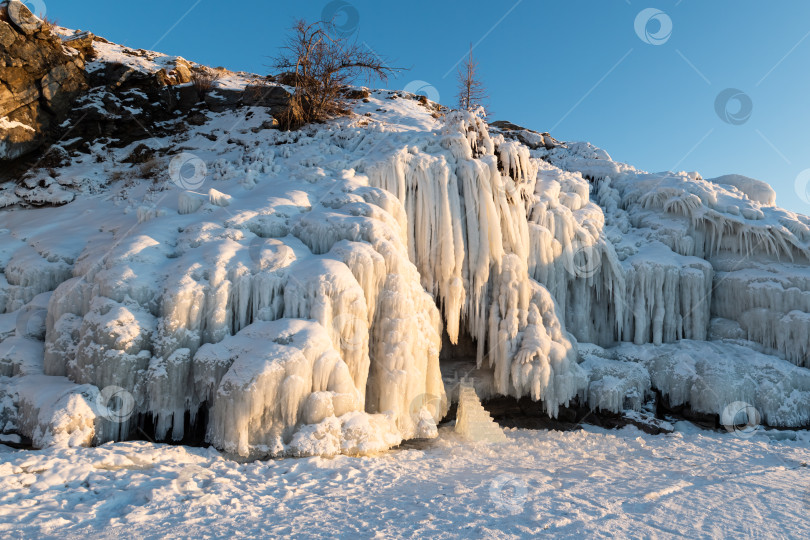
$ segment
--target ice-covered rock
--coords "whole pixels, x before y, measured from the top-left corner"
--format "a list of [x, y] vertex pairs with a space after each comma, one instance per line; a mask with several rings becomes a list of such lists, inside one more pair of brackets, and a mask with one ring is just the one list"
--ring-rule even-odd
[[652, 385], [649, 373], [643, 364], [612, 359], [610, 354], [597, 346], [589, 345], [582, 347], [580, 351], [583, 361], [581, 365], [588, 375], [589, 380], [586, 397], [588, 403], [591, 408], [617, 413], [623, 411], [639, 411], [651, 391]]
[[765, 182], [741, 175], [732, 174], [710, 179], [708, 180], [714, 183], [732, 186], [738, 189], [751, 200], [767, 206], [774, 206], [776, 201], [776, 194], [772, 187]]
[[810, 426], [810, 371], [773, 356], [752, 350], [750, 342], [726, 340], [710, 342], [683, 340], [676, 343], [657, 346], [649, 344], [637, 345], [626, 343], [608, 350], [593, 346], [584, 347], [582, 367], [589, 375], [588, 400], [590, 406], [617, 413], [627, 410], [638, 410], [654, 389], [660, 392], [670, 407], [688, 406], [692, 411], [716, 416], [720, 420], [729, 407], [735, 404], [742, 404], [756, 411], [756, 422], [781, 427]]
[[[360, 373], [361, 380], [355, 380], [351, 369], [342, 359], [331, 338], [322, 326], [315, 323], [291, 319], [253, 324], [235, 336], [227, 338], [220, 343], [204, 345], [192, 359], [187, 359], [188, 366], [184, 377], [174, 377], [175, 382], [193, 383], [192, 401], [211, 403], [211, 417], [208, 428], [208, 440], [227, 451], [244, 455], [284, 455], [285, 445], [290, 444], [302, 425], [315, 425], [353, 413], [362, 413], [366, 373]], [[352, 437], [343, 433], [338, 422], [338, 428], [333, 434], [337, 439], [337, 449], [324, 454], [339, 454], [343, 441]], [[302, 435], [298, 435], [290, 452], [298, 456], [306, 453], [302, 446]], [[393, 415], [379, 417], [391, 425], [385, 431], [397, 433]], [[179, 394], [178, 390], [167, 388], [165, 392], [153, 392], [154, 396]], [[183, 414], [182, 406], [177, 412]]]
[[682, 341], [677, 344], [670, 344], [659, 347], [634, 347], [623, 345], [619, 353], [640, 360], [650, 373], [652, 384], [661, 391], [673, 406], [687, 404], [696, 411], [720, 416], [726, 407], [735, 402], [747, 403], [757, 410], [765, 424], [783, 427], [810, 425], [810, 371], [793, 365], [781, 359], [756, 352], [746, 347], [731, 343]]

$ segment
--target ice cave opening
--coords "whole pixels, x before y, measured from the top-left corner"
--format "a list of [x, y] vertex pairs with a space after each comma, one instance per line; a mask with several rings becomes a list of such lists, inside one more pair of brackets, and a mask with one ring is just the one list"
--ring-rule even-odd
[[453, 343], [445, 328], [442, 338], [442, 346], [439, 358], [439, 363], [443, 382], [450, 402], [458, 401], [457, 387], [459, 382], [463, 380], [475, 381], [479, 395], [482, 389], [481, 385], [492, 379], [492, 368], [478, 368], [476, 358], [478, 346], [477, 340], [467, 331], [466, 327], [462, 325], [459, 330], [457, 342]]
[[135, 421], [135, 425], [129, 434], [129, 440], [141, 440], [164, 443], [174, 445], [182, 445], [196, 447], [204, 447], [208, 446], [205, 439], [207, 426], [209, 421], [209, 406], [207, 402], [202, 402], [194, 415], [188, 410], [183, 412], [183, 434], [181, 438], [173, 439], [171, 431], [161, 433], [158, 417], [150, 413], [138, 414]]

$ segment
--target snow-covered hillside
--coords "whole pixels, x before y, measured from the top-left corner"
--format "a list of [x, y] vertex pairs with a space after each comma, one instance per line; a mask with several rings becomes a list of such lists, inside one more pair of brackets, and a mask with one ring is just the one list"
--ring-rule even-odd
[[[461, 378], [472, 377], [480, 396], [530, 397], [552, 418], [574, 403], [610, 413], [641, 412], [657, 394], [662, 405], [716, 417], [726, 425], [810, 426], [810, 219], [775, 207], [773, 191], [764, 183], [737, 175], [708, 180], [693, 172], [648, 173], [611, 160], [606, 152], [586, 143], [567, 143], [509, 124], [489, 125], [476, 114], [450, 110], [403, 91], [355, 91], [351, 115], [295, 132], [278, 131], [271, 107], [246, 98], [257, 77], [227, 72], [204, 100], [183, 109], [191, 84], [181, 82], [195, 65], [179, 59], [93, 40], [86, 68], [91, 87], [77, 101], [61, 138], [29, 170], [0, 187], [0, 422], [6, 442], [77, 446], [137, 438], [209, 443], [224, 452], [247, 457], [371, 454], [413, 438], [434, 437]], [[157, 79], [178, 97], [156, 105], [164, 87], [146, 87]], [[279, 83], [265, 82], [257, 88], [265, 94], [286, 94]], [[95, 136], [86, 128], [87, 116], [109, 126]], [[142, 133], [120, 130], [119, 121]], [[60, 29], [67, 44], [76, 36]]]

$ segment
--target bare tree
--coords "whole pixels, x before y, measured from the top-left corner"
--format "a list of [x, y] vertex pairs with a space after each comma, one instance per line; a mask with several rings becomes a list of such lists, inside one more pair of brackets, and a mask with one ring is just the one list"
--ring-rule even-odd
[[488, 97], [485, 87], [478, 77], [478, 64], [474, 59], [471, 45], [468, 59], [464, 61], [464, 63], [458, 73], [458, 87], [459, 91], [458, 95], [459, 107], [465, 110], [474, 110], [483, 107], [486, 113], [486, 107], [485, 102]]
[[311, 24], [302, 19], [297, 21], [292, 28], [292, 34], [274, 63], [274, 67], [284, 74], [283, 81], [295, 88], [284, 118], [279, 119], [283, 129], [296, 129], [308, 123], [321, 121], [346, 112], [344, 96], [345, 87], [364, 74], [369, 80], [375, 77], [387, 82], [388, 76], [400, 70], [388, 66], [384, 59], [339, 35], [331, 21], [320, 21]]

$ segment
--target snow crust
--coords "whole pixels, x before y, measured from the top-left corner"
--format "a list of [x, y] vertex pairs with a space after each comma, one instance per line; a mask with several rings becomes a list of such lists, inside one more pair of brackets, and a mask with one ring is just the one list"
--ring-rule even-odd
[[748, 536], [806, 538], [810, 529], [806, 518], [806, 463], [810, 437], [808, 432], [761, 431], [748, 438], [702, 430], [683, 421], [671, 435], [650, 435], [633, 428], [605, 430], [589, 426], [577, 431], [506, 430], [507, 442], [491, 445], [466, 441], [444, 426], [431, 444], [392, 451], [382, 456], [236, 461], [212, 449], [131, 441], [79, 449], [56, 447], [34, 451], [15, 451], [0, 444], [0, 535], [11, 537], [114, 537], [137, 535], [152, 539], [178, 535], [203, 537], [215, 531], [218, 536], [320, 537], [367, 537], [468, 538], [480, 531], [488, 536], [513, 539], [547, 535], [560, 538]]

